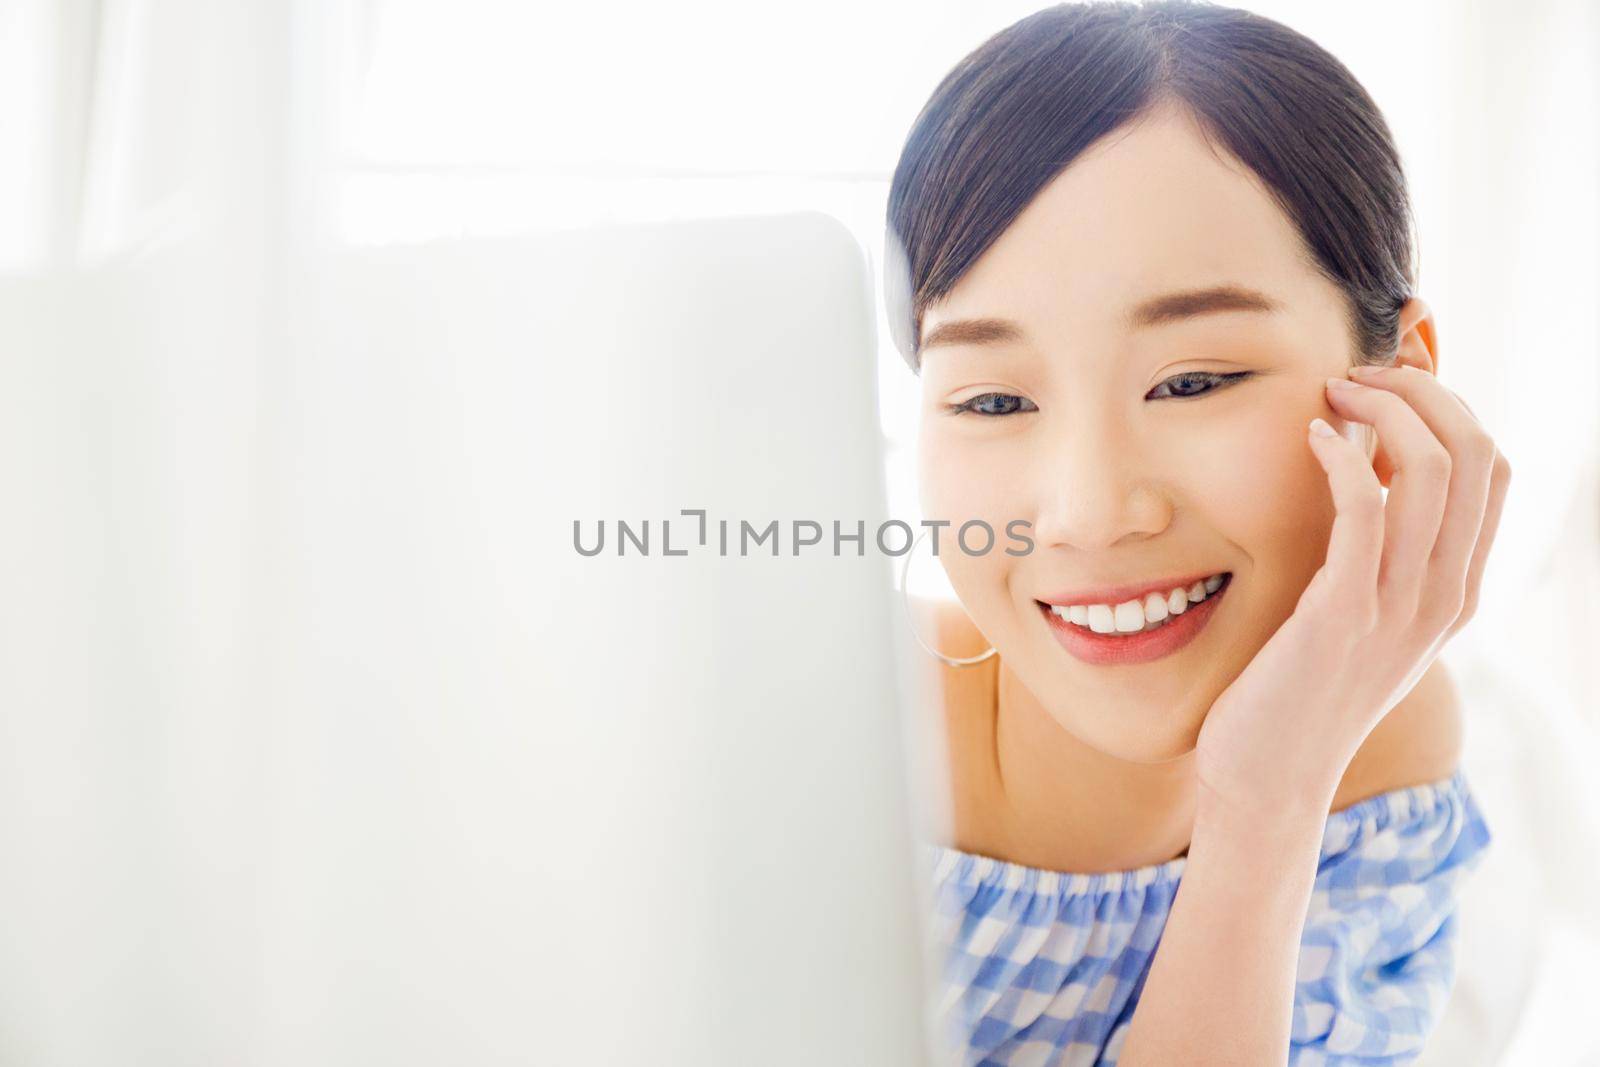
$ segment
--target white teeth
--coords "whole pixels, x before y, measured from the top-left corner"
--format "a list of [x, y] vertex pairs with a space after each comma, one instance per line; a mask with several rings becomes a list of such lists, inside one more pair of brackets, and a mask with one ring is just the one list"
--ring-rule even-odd
[[1165, 596], [1159, 593], [1151, 593], [1146, 596], [1143, 606], [1143, 614], [1148, 623], [1158, 623], [1166, 619], [1169, 613]]
[[1141, 600], [1129, 600], [1118, 604], [1054, 605], [1050, 608], [1058, 617], [1077, 625], [1086, 627], [1097, 633], [1134, 633], [1156, 628], [1175, 616], [1182, 614], [1192, 604], [1199, 603], [1222, 587], [1224, 575], [1219, 573], [1184, 588], [1176, 588], [1165, 594], [1149, 593]]

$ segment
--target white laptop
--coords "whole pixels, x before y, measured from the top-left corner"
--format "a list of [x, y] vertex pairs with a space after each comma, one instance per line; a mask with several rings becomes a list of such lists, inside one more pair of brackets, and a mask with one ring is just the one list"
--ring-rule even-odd
[[[318, 400], [303, 407], [278, 484], [298, 579], [280, 593], [280, 745], [296, 771], [273, 828], [278, 887], [269, 899], [270, 993], [283, 1063], [903, 1066], [929, 1062], [923, 1008], [927, 986], [902, 744], [903, 663], [890, 560], [872, 541], [886, 514], [867, 256], [838, 221], [804, 213], [347, 252], [302, 281], [297, 375], [316, 375]], [[820, 524], [823, 543], [796, 550], [796, 519]], [[832, 553], [833, 521], [867, 539]]]

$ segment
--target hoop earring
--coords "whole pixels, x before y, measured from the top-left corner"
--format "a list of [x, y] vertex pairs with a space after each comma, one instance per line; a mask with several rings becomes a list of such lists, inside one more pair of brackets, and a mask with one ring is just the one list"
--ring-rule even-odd
[[917, 546], [928, 531], [929, 527], [924, 527], [923, 531], [914, 539], [902, 565], [900, 587], [909, 630], [916, 641], [926, 652], [948, 665], [954, 667], [968, 667], [984, 662], [996, 654], [997, 650], [992, 644], [987, 651], [976, 656], [961, 658], [948, 657], [934, 649], [924, 641], [917, 632], [915, 619], [911, 611], [908, 590], [908, 579], [910, 564]]

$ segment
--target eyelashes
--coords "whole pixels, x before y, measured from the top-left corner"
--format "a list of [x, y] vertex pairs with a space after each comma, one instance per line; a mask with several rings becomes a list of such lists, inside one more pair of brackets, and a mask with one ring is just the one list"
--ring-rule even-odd
[[[1206, 396], [1250, 376], [1255, 372], [1243, 371], [1228, 373], [1204, 372], [1187, 372], [1165, 379], [1147, 394], [1146, 399], [1188, 399]], [[1014, 394], [991, 392], [977, 395], [959, 403], [944, 405], [945, 413], [954, 415], [971, 414], [989, 418], [995, 418], [1037, 410], [1037, 406], [1025, 398]], [[1175, 391], [1170, 387], [1175, 383], [1198, 383], [1205, 388], [1191, 390], [1186, 384]]]
[[[1233, 382], [1250, 376], [1253, 372], [1244, 371], [1228, 373], [1204, 372], [1186, 372], [1161, 381], [1146, 397], [1160, 399], [1171, 398], [1178, 399], [1207, 395], [1220, 389]], [[1183, 381], [1187, 379], [1198, 379], [1207, 384], [1208, 388], [1200, 392], [1188, 392], [1172, 393], [1170, 388], [1165, 397], [1156, 395], [1161, 389], [1176, 381]]]
[[[1012, 394], [998, 393], [984, 393], [957, 404], [945, 404], [947, 413], [954, 414], [970, 413], [990, 417], [997, 417], [1015, 413], [1019, 410], [1037, 410], [1036, 406], [1026, 399]], [[993, 405], [997, 404], [1007, 410], [979, 410], [979, 405]]]

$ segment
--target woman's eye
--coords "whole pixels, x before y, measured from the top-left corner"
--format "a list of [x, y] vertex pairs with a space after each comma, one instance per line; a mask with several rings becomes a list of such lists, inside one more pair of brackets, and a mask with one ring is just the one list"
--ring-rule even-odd
[[1009, 415], [1020, 411], [1037, 410], [1033, 403], [1022, 397], [1011, 394], [999, 393], [986, 393], [971, 398], [961, 403], [945, 405], [949, 414], [969, 413], [992, 417]]
[[[1180, 399], [1204, 396], [1238, 380], [1251, 376], [1251, 371], [1220, 373], [1203, 371], [1178, 374], [1161, 382], [1147, 395], [1147, 399]], [[963, 402], [944, 406], [949, 414], [974, 414], [987, 417], [997, 417], [1038, 410], [1036, 406], [1026, 398], [1012, 394], [993, 392], [975, 396]]]
[[[1245, 371], [1222, 374], [1211, 372], [1188, 372], [1171, 377], [1158, 384], [1147, 397], [1156, 399], [1169, 398], [1181, 398], [1199, 396], [1212, 392], [1230, 382], [1249, 376], [1252, 372]], [[1159, 392], [1163, 389], [1167, 389], [1165, 395]]]

